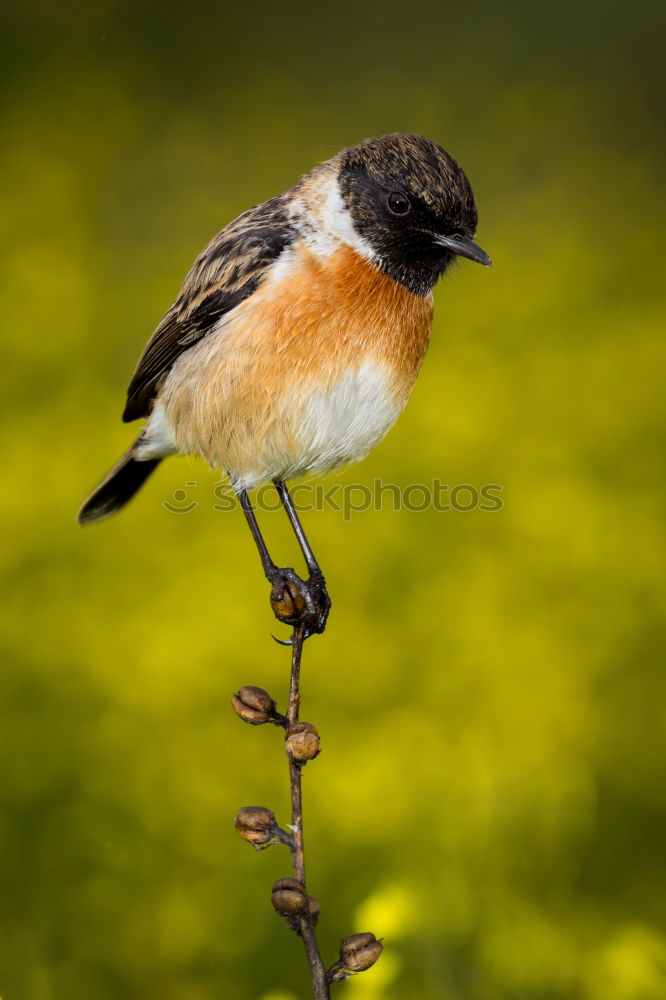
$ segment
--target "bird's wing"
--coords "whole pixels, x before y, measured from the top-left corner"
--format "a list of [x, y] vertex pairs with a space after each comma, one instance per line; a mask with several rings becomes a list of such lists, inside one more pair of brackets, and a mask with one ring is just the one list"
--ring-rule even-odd
[[179, 356], [213, 329], [220, 317], [238, 305], [259, 286], [268, 267], [294, 239], [294, 231], [288, 219], [285, 196], [281, 195], [254, 207], [240, 216], [217, 235], [198, 257], [186, 278], [176, 301], [166, 314], [155, 331], [141, 356], [128, 389], [123, 420], [127, 422], [149, 415], [162, 382]]

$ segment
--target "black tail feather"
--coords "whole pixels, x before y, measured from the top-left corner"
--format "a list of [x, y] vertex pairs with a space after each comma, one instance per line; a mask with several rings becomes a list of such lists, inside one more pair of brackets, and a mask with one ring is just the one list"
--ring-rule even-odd
[[134, 446], [132, 446], [112, 469], [83, 504], [77, 515], [77, 520], [82, 525], [106, 518], [120, 509], [131, 499], [159, 464], [161, 458], [139, 461], [134, 458]]

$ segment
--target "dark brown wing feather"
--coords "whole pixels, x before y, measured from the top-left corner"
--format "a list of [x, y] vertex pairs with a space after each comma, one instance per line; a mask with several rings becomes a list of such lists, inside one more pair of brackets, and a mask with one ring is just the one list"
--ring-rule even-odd
[[232, 222], [214, 238], [199, 256], [187, 276], [176, 301], [163, 318], [143, 352], [129, 386], [123, 420], [127, 422], [149, 415], [161, 383], [179, 356], [196, 342], [209, 333], [221, 316], [238, 305], [254, 291], [262, 281], [267, 268], [293, 240], [294, 232], [288, 218], [284, 194], [252, 208]]

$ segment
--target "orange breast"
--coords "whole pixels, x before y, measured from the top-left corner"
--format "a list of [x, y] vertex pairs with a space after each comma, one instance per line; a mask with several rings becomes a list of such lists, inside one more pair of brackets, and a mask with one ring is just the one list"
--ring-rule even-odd
[[427, 349], [432, 316], [432, 297], [418, 297], [381, 272], [350, 248], [343, 246], [327, 258], [320, 258], [299, 244], [250, 298], [233, 311], [219, 328], [183, 355], [164, 386], [164, 401], [181, 450], [202, 455], [211, 463], [239, 475], [244, 467], [279, 462], [278, 454], [295, 455], [303, 446], [300, 420], [301, 404], [314, 393], [323, 398], [353, 369], [367, 362], [376, 363], [387, 373], [388, 389], [398, 414], [407, 400]]
[[265, 320], [261, 325], [270, 331], [270, 342], [263, 345], [273, 361], [269, 364], [271, 378], [279, 381], [301, 379], [325, 380], [351, 365], [366, 360], [382, 361], [392, 367], [395, 392], [409, 394], [426, 352], [432, 318], [432, 297], [418, 297], [377, 269], [374, 265], [345, 245], [328, 257], [321, 260], [302, 245], [294, 253], [293, 266], [277, 287], [267, 284], [247, 307], [253, 318]]

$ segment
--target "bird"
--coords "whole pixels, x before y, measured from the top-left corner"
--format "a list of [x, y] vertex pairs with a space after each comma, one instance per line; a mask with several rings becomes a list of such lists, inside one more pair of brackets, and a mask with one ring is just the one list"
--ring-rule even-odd
[[[251, 530], [282, 621], [304, 621], [305, 637], [324, 630], [330, 606], [325, 580], [291, 500], [286, 481], [339, 468], [363, 459], [387, 434], [406, 405], [428, 347], [433, 315], [433, 289], [456, 257], [490, 266], [490, 258], [474, 240], [478, 218], [472, 187], [458, 162], [436, 142], [417, 134], [395, 133], [363, 140], [318, 165], [281, 194], [250, 208], [221, 230], [197, 257], [177, 296], [146, 345], [129, 385], [122, 421], [146, 420], [134, 442], [79, 509], [78, 520], [83, 525], [106, 518], [125, 506], [165, 457], [177, 454], [199, 456], [228, 476]], [[309, 574], [306, 580], [272, 562], [248, 493], [266, 483], [274, 483], [300, 545]]]

